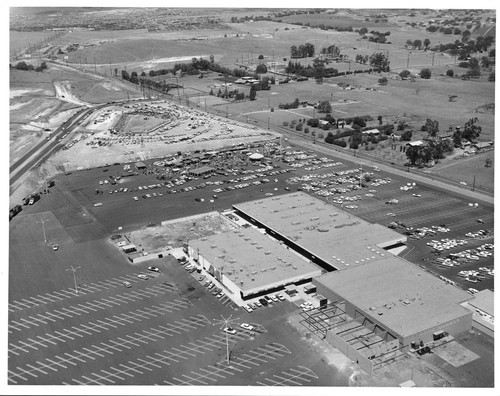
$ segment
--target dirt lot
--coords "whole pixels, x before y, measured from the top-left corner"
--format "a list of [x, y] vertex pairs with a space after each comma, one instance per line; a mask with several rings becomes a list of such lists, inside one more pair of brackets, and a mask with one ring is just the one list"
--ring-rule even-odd
[[208, 236], [220, 233], [225, 231], [237, 229], [237, 227], [231, 223], [217, 212], [213, 212], [194, 216], [177, 221], [167, 221], [160, 224], [130, 232], [127, 236], [130, 241], [142, 250], [151, 253], [160, 251], [168, 246], [174, 247], [182, 247], [183, 242]]

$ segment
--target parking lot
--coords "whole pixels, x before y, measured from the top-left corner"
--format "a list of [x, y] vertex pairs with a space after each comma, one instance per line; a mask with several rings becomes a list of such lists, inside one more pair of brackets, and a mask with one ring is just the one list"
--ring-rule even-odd
[[[356, 164], [289, 148], [286, 156], [275, 156], [269, 163], [273, 168], [248, 163], [228, 172], [205, 178], [159, 180], [153, 171], [121, 178], [113, 185], [98, 182], [123, 173], [123, 164], [81, 171], [56, 178], [56, 185], [34, 205], [25, 207], [10, 223], [9, 354], [8, 384], [162, 384], [185, 385], [346, 385], [348, 374], [332, 373], [332, 367], [322, 363], [321, 357], [311, 353], [300, 334], [286, 323], [289, 316], [300, 309], [289, 301], [280, 301], [248, 312], [236, 306], [226, 295], [216, 297], [196, 272], [189, 274], [172, 256], [134, 265], [108, 240], [110, 235], [189, 215], [230, 208], [232, 204], [303, 189], [335, 206], [367, 220], [388, 226], [395, 223], [399, 232], [421, 229], [410, 239], [402, 256], [434, 273], [457, 281], [462, 288], [493, 288], [493, 275], [473, 284], [458, 276], [458, 272], [494, 266], [492, 254], [460, 264], [460, 268], [439, 265], [437, 259], [494, 242], [491, 234], [478, 236], [478, 230], [493, 230], [493, 208], [481, 203], [476, 207], [465, 198], [371, 169], [362, 169]], [[226, 362], [226, 334], [217, 323], [222, 317], [234, 317], [236, 334], [229, 335], [231, 357], [230, 366]], [[450, 248], [440, 252], [427, 244], [437, 239]], [[240, 327], [241, 322], [256, 325], [264, 331], [250, 331]], [[467, 246], [448, 242], [454, 239], [467, 241]], [[157, 266], [162, 272], [147, 271], [149, 265]], [[371, 177], [360, 182], [361, 171]], [[148, 280], [140, 279], [138, 274], [148, 274]], [[313, 186], [311, 180], [326, 185]]]

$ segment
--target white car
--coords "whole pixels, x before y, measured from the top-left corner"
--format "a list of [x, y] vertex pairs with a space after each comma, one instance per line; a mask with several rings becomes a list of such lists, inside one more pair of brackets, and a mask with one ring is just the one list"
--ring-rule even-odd
[[131, 288], [132, 286], [133, 285], [129, 282], [127, 281], [123, 281], [125, 282], [122, 282], [124, 286], [128, 287], [126, 288]]
[[138, 201], [138, 197], [136, 196], [133, 197], [134, 201]]
[[158, 272], [159, 272], [159, 268], [153, 266], [149, 266], [148, 269], [149, 271]]
[[273, 295], [269, 297], [273, 300], [271, 301], [278, 302], [279, 302], [279, 299], [274, 295]]
[[235, 335], [236, 334], [236, 330], [233, 329], [229, 327], [225, 327], [227, 328], [224, 328], [224, 331], [229, 334]]
[[281, 301], [285, 301], [285, 297], [283, 295], [279, 294], [277, 294], [276, 297]]
[[150, 278], [146, 275], [144, 274], [139, 274], [137, 277], [141, 279], [146, 280]]
[[247, 323], [243, 323], [239, 325], [241, 326], [239, 327], [241, 327], [247, 330], [251, 331], [255, 329], [255, 327]]
[[244, 305], [243, 308], [244, 309], [248, 312], [250, 313], [254, 310], [248, 305]]

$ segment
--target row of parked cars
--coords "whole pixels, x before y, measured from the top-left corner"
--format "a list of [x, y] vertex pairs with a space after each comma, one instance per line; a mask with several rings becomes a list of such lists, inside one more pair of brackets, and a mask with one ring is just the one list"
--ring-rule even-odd
[[285, 297], [281, 294], [279, 293], [275, 295], [265, 296], [253, 302], [247, 304], [242, 307], [248, 312], [251, 312], [261, 307], [271, 305], [276, 302], [285, 301]]

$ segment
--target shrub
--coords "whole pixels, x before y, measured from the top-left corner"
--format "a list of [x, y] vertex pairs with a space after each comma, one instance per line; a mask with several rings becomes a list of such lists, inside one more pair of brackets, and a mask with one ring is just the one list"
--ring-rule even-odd
[[288, 126], [289, 123], [287, 121], [283, 121], [282, 125], [284, 126]]
[[450, 77], [453, 77], [454, 75], [454, 71], [452, 69], [448, 69], [446, 72], [446, 75]]
[[426, 68], [423, 68], [420, 73], [420, 77], [424, 79], [430, 79], [432, 74], [430, 69]]
[[295, 128], [297, 132], [298, 131], [302, 131], [303, 127], [303, 124], [302, 123], [298, 123]]

